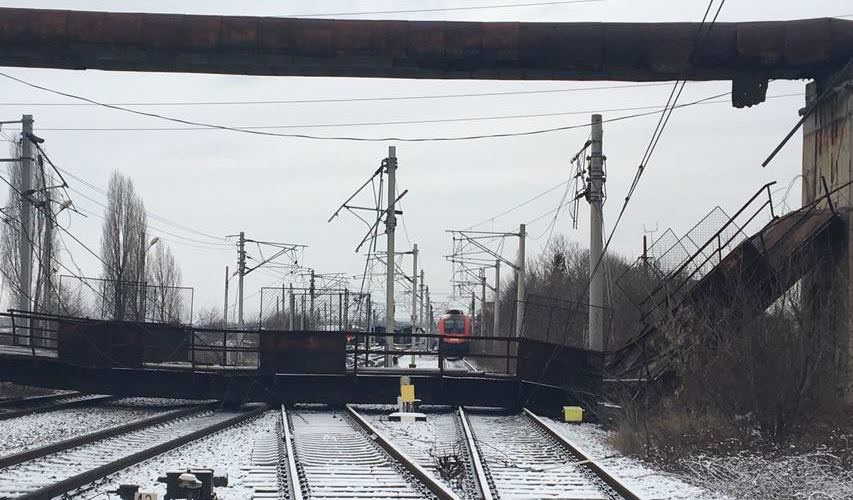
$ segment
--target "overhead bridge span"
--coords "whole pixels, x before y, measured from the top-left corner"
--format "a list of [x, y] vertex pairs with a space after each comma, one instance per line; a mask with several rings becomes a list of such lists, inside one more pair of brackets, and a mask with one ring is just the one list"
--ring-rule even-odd
[[[13, 330], [0, 335], [0, 380], [34, 386], [125, 396], [145, 396], [281, 403], [320, 403], [338, 405], [349, 403], [396, 403], [401, 376], [409, 376], [423, 404], [503, 407], [507, 408], [534, 407], [545, 413], [557, 414], [562, 404], [589, 404], [600, 395], [603, 366], [603, 353], [512, 337], [470, 337], [471, 351], [464, 361], [446, 356], [435, 334], [415, 334], [415, 348], [396, 346], [391, 357], [405, 357], [401, 367], [373, 367], [376, 358], [383, 358], [384, 348], [376, 343], [380, 338], [364, 332], [293, 331], [206, 329], [167, 324], [121, 321], [106, 321], [11, 312]], [[405, 369], [412, 354], [431, 366]]]
[[732, 80], [734, 106], [748, 106], [764, 100], [768, 80], [818, 78], [831, 74], [853, 57], [853, 21], [827, 18], [772, 22], [712, 23], [655, 23], [456, 22], [434, 21], [356, 20], [97, 12], [55, 10], [0, 8], [0, 66], [290, 76], [519, 80], [618, 80], [623, 81]]

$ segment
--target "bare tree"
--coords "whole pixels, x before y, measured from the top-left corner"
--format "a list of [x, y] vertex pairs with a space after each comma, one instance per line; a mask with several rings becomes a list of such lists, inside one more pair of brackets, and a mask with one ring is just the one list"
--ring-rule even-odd
[[223, 316], [220, 310], [212, 306], [210, 307], [202, 308], [196, 316], [195, 325], [202, 328], [224, 328], [224, 323]]
[[181, 284], [181, 272], [170, 249], [159, 239], [147, 260], [147, 299], [152, 309], [149, 313], [150, 317], [158, 321], [175, 323], [180, 321], [183, 306], [179, 288]]
[[[16, 308], [21, 301], [23, 293], [22, 286], [19, 247], [24, 238], [20, 220], [23, 199], [13, 186], [21, 186], [21, 170], [19, 162], [9, 162], [8, 173], [10, 184], [6, 207], [3, 210], [2, 240], [0, 240], [0, 270], [2, 270], [3, 279], [7, 286], [11, 305]], [[18, 144], [14, 144], [10, 149], [10, 157], [20, 157], [20, 148]]]
[[106, 209], [101, 241], [102, 275], [105, 280], [102, 285], [103, 299], [106, 311], [111, 311], [114, 320], [144, 320], [144, 296], [142, 292], [145, 279], [145, 255], [148, 248], [146, 235], [147, 217], [142, 199], [136, 193], [131, 180], [116, 171], [112, 174], [108, 189], [108, 204]]
[[[2, 239], [0, 243], [0, 273], [9, 289], [10, 301], [16, 308], [24, 296], [30, 301], [34, 311], [52, 313], [58, 312], [61, 299], [55, 277], [56, 273], [57, 253], [58, 243], [53, 210], [51, 204], [51, 187], [57, 184], [52, 175], [45, 170], [39, 154], [38, 168], [33, 169], [32, 178], [29, 182], [33, 189], [24, 196], [18, 187], [22, 185], [22, 169], [19, 162], [9, 162], [8, 173], [10, 184], [7, 206], [2, 209], [3, 216]], [[26, 242], [33, 248], [31, 275], [35, 280], [30, 290], [24, 290], [21, 273], [20, 246]], [[32, 226], [25, 232], [20, 219], [25, 202], [33, 207]], [[21, 143], [16, 143], [10, 149], [10, 156], [21, 157]]]

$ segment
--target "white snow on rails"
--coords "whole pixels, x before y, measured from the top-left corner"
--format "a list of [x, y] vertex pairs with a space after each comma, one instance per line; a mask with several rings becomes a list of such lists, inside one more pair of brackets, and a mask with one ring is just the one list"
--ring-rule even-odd
[[229, 476], [229, 485], [216, 488], [220, 499], [262, 500], [361, 499], [464, 499], [551, 498], [597, 500], [632, 500], [640, 498], [608, 472], [594, 468], [599, 463], [583, 451], [566, 437], [561, 424], [543, 419], [527, 411], [511, 414], [494, 409], [426, 408], [427, 421], [403, 422], [388, 420], [386, 408], [375, 405], [347, 406], [342, 409], [302, 405], [270, 411], [266, 405], [237, 411], [216, 410], [214, 401], [201, 405], [165, 411], [105, 430], [107, 438], [93, 432], [30, 450], [33, 458], [0, 468], [0, 498], [49, 499], [62, 494], [81, 499], [117, 498], [108, 494], [120, 484], [136, 484], [144, 491], [165, 494], [165, 487], [156, 480], [167, 472], [189, 468], [207, 468]]

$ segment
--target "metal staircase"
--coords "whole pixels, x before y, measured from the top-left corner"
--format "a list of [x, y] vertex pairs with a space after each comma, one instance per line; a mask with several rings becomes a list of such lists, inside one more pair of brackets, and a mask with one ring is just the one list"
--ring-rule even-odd
[[[624, 346], [610, 353], [608, 357], [608, 375], [613, 378], [639, 377], [655, 379], [667, 372], [674, 352], [671, 344], [662, 333], [664, 325], [680, 325], [680, 331], [689, 332], [691, 321], [701, 320], [726, 321], [731, 325], [748, 321], [760, 315], [797, 282], [821, 263], [837, 255], [845, 242], [845, 220], [834, 210], [830, 193], [816, 202], [781, 216], [774, 213], [770, 184], [766, 184], [708, 239], [678, 265], [667, 269], [662, 259], [672, 251], [665, 252], [654, 259], [644, 256], [635, 264], [644, 266], [652, 278], [647, 290], [632, 298], [641, 312], [642, 324], [640, 333]], [[759, 229], [749, 236], [744, 233], [757, 224]], [[682, 241], [672, 247], [683, 249], [689, 246]], [[769, 221], [761, 227], [762, 217], [766, 220], [769, 214]]]

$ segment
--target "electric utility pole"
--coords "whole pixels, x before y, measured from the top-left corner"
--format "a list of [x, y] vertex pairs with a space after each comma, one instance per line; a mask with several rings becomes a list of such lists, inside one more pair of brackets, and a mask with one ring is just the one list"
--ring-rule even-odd
[[[425, 307], [428, 318], [426, 333], [431, 334], [433, 333], [433, 317], [434, 319], [433, 313], [432, 306], [430, 298], [429, 286], [425, 286], [425, 299], [426, 297]], [[426, 339], [428, 345], [430, 339]]]
[[492, 336], [499, 336], [500, 319], [500, 310], [499, 306], [500, 302], [500, 261], [498, 258], [495, 262], [495, 276], [494, 293], [493, 316], [493, 329]]
[[[495, 267], [495, 285], [493, 289], [495, 294], [494, 325], [495, 336], [500, 330], [500, 312], [498, 303], [500, 299], [500, 263], [505, 264], [515, 271], [517, 286], [515, 335], [520, 338], [524, 322], [525, 306], [525, 279], [526, 273], [525, 252], [526, 224], [520, 224], [518, 233], [462, 230], [447, 230], [453, 235], [454, 245], [454, 251], [452, 255], [446, 256], [454, 265], [454, 277], [456, 273], [456, 264], [461, 264], [461, 272], [468, 275], [477, 280], [476, 282], [462, 281], [458, 283], [465, 285], [482, 285], [482, 275], [474, 275], [472, 271], [467, 265], [474, 264], [484, 267]], [[518, 256], [515, 262], [506, 259], [500, 253], [480, 241], [485, 240], [502, 239], [509, 237], [519, 237]], [[481, 326], [481, 332], [485, 332], [485, 328]]]
[[518, 261], [515, 268], [515, 274], [517, 283], [515, 301], [516, 299], [515, 336], [520, 338], [522, 328], [524, 325], [524, 304], [526, 292], [525, 291], [527, 275], [525, 268], [524, 244], [524, 240], [527, 236], [527, 224], [522, 224], [518, 226]]
[[244, 279], [246, 271], [245, 233], [242, 230], [239, 234], [238, 249], [238, 328], [243, 331], [244, 327], [244, 318], [243, 314], [244, 304]]
[[386, 254], [386, 300], [385, 323], [386, 345], [385, 366], [390, 368], [392, 361], [390, 351], [393, 347], [395, 322], [394, 284], [395, 278], [395, 238], [396, 216], [395, 206], [396, 202], [396, 176], [397, 162], [395, 146], [389, 146], [388, 155], [386, 162], [388, 195], [387, 193], [388, 206], [386, 217], [386, 235], [387, 239]]
[[589, 324], [588, 349], [598, 351], [603, 350], [604, 324], [603, 316], [605, 303], [604, 290], [603, 257], [603, 222], [604, 184], [606, 179], [604, 169], [602, 118], [601, 114], [593, 114], [591, 119], [592, 129], [591, 134], [589, 180], [586, 193], [590, 208], [590, 251]]
[[[52, 288], [52, 276], [53, 244], [53, 230], [54, 215], [51, 208], [51, 204], [52, 200], [51, 191], [47, 185], [43, 184], [42, 191], [43, 196], [40, 203], [40, 207], [43, 214], [44, 228], [44, 233], [42, 247], [42, 260], [40, 264], [40, 269], [42, 277], [42, 284], [41, 288], [42, 292], [40, 305], [33, 306], [36, 312], [42, 311], [51, 312], [50, 301], [50, 296]], [[40, 155], [38, 163], [41, 177], [44, 181], [45, 178], [43, 159]], [[57, 307], [62, 299], [57, 290]], [[44, 345], [46, 339], [41, 339], [35, 344], [40, 345]], [[24, 139], [27, 140], [37, 140], [32, 134]], [[38, 290], [36, 290], [36, 301], [38, 301]]]
[[228, 312], [229, 290], [229, 268], [227, 265], [225, 268], [224, 300], [223, 321], [223, 328], [226, 329], [228, 328]]
[[426, 320], [424, 306], [425, 308], [424, 297], [425, 284], [424, 281], [424, 273], [423, 268], [420, 272], [419, 291], [419, 322], [421, 329], [426, 330], [424, 327]]
[[289, 310], [290, 311], [289, 318], [289, 330], [292, 331], [295, 329], [296, 305], [292, 282], [288, 286]]
[[[415, 336], [418, 319], [417, 299], [418, 299], [418, 248], [417, 243], [414, 242], [412, 252], [413, 259], [412, 278], [412, 292], [411, 315], [411, 328], [410, 345], [411, 351], [415, 349], [416, 340]], [[409, 368], [416, 368], [416, 359], [414, 354], [412, 353]]]
[[526, 282], [525, 244], [526, 234], [526, 224], [520, 224], [518, 236], [519, 236], [518, 259], [516, 265], [517, 295], [517, 309], [515, 331], [515, 336], [520, 339], [524, 323], [526, 292], [525, 293]]
[[[273, 261], [279, 257], [286, 254], [290, 254], [292, 259], [296, 251], [306, 247], [303, 245], [246, 239], [245, 232], [241, 231], [238, 235], [228, 235], [228, 237], [238, 237], [238, 268], [237, 272], [238, 276], [238, 323], [239, 329], [244, 329], [244, 280], [245, 276], [257, 269]], [[245, 248], [246, 242], [258, 244], [259, 249], [261, 245], [270, 246], [278, 250], [274, 254], [258, 263], [251, 268], [247, 268], [247, 254]], [[292, 265], [297, 266], [295, 259]]]
[[[33, 116], [28, 114], [22, 116], [22, 137], [21, 142], [22, 146], [20, 163], [21, 173], [21, 184], [19, 188], [21, 195], [21, 212], [20, 217], [22, 228], [22, 233], [19, 243], [20, 276], [20, 295], [18, 309], [30, 313], [32, 309], [32, 255], [33, 251], [32, 244], [33, 239], [32, 218], [32, 204], [30, 198], [32, 186], [33, 147], [30, 137], [33, 132]], [[28, 327], [28, 337], [32, 337], [32, 333]]]
[[315, 329], [315, 288], [316, 284], [315, 277], [315, 270], [311, 268], [310, 272], [309, 291], [309, 329]]
[[480, 315], [480, 322], [479, 335], [485, 336], [485, 315], [486, 295], [486, 291], [487, 285], [485, 273], [485, 268], [481, 268], [480, 271], [481, 300]]
[[419, 317], [417, 307], [418, 272], [417, 270], [418, 262], [418, 248], [417, 243], [414, 243], [412, 251], [413, 260], [412, 279], [412, 302], [411, 321], [413, 330], [417, 326]]

